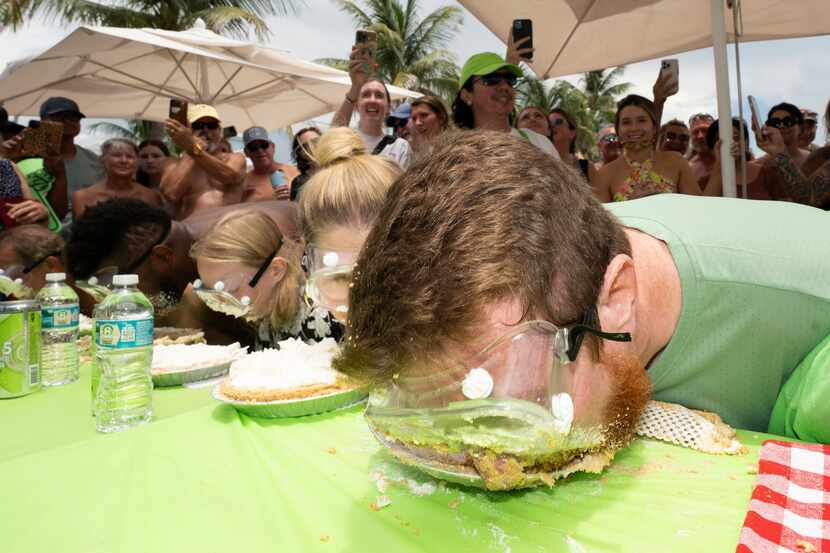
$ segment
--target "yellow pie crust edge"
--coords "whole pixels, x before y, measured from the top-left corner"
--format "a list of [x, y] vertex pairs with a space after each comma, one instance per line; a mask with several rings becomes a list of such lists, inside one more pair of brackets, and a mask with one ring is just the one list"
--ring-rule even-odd
[[345, 377], [339, 377], [334, 384], [316, 384], [294, 388], [279, 389], [257, 388], [239, 388], [232, 385], [230, 377], [226, 377], [219, 385], [219, 390], [222, 395], [235, 401], [258, 402], [265, 402], [289, 400], [299, 400], [352, 390], [356, 387], [350, 384]]

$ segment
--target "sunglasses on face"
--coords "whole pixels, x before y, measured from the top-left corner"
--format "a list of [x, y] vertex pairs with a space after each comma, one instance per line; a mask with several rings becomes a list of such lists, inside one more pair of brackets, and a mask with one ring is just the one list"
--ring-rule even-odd
[[790, 128], [796, 125], [798, 122], [797, 118], [793, 116], [789, 116], [782, 118], [769, 118], [766, 123], [767, 126], [772, 127], [779, 129], [784, 128]]
[[555, 118], [557, 119], [552, 119], [550, 120], [550, 124], [557, 127], [566, 124], [566, 120], [559, 118]]
[[496, 73], [478, 77], [478, 81], [489, 87], [497, 86], [502, 82], [506, 82], [511, 87], [515, 87], [518, 81], [518, 77], [513, 74]]
[[195, 122], [191, 124], [191, 129], [197, 131], [204, 130], [202, 129], [214, 130], [218, 129], [220, 125], [218, 121], [211, 121], [209, 122]]
[[266, 142], [261, 142], [252, 142], [244, 148], [250, 153], [254, 153], [261, 150], [267, 150], [270, 144]]
[[615, 134], [611, 133], [604, 136], [600, 139], [600, 143], [606, 144], [619, 142], [619, 139], [617, 134]]
[[667, 140], [683, 142], [688, 142], [690, 138], [688, 134], [671, 132], [669, 131], [664, 135]]

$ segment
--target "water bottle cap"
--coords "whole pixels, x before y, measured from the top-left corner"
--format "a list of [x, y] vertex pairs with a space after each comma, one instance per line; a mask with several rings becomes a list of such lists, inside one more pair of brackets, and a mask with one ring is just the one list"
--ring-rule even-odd
[[65, 273], [61, 272], [62, 273], [47, 273], [45, 278], [46, 282], [61, 282], [65, 281], [66, 277]]
[[124, 274], [120, 275], [114, 275], [112, 283], [117, 286], [126, 286], [137, 285], [139, 281], [138, 275], [134, 274]]

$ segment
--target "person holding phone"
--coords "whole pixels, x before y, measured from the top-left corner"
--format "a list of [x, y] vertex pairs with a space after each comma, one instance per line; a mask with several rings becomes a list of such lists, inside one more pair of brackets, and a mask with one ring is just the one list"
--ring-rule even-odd
[[242, 198], [246, 164], [244, 155], [240, 153], [219, 153], [219, 143], [223, 140], [221, 121], [217, 110], [212, 106], [204, 104], [188, 106], [187, 113], [188, 128], [175, 119], [169, 118], [165, 122], [168, 134], [182, 153], [181, 158], [167, 167], [162, 176], [160, 187], [164, 198], [174, 205], [175, 219], [184, 219], [196, 212], [214, 207], [239, 203]]
[[374, 52], [376, 45], [374, 32], [359, 30], [349, 58], [349, 74], [352, 88], [346, 93], [344, 101], [332, 120], [332, 125], [348, 127], [355, 109], [357, 110], [359, 118], [357, 130], [363, 139], [367, 149], [371, 154], [382, 155], [392, 160], [405, 169], [409, 165], [412, 155], [411, 148], [406, 140], [385, 134], [383, 128], [391, 108], [391, 97], [385, 83], [370, 74], [376, 65], [374, 61]]
[[[37, 223], [45, 223], [48, 218], [48, 212], [45, 206], [38, 201], [34, 199], [26, 178], [11, 160], [0, 158], [0, 232], [7, 230], [18, 225]], [[0, 150], [0, 156], [4, 153]]]
[[274, 160], [275, 146], [266, 129], [262, 127], [251, 127], [243, 133], [244, 150], [247, 157], [251, 160], [253, 167], [246, 175], [242, 198], [242, 202], [276, 200], [289, 200], [291, 195], [291, 183], [298, 174], [298, 170], [292, 166], [280, 163]]
[[[765, 129], [772, 128], [777, 129], [787, 149], [787, 154], [789, 155], [796, 167], [800, 168], [803, 165], [810, 153], [799, 146], [799, 140], [803, 129], [804, 117], [800, 109], [791, 103], [782, 102], [772, 107], [769, 111], [765, 125]], [[771, 156], [767, 155], [762, 157], [759, 161], [763, 163], [770, 161]]]

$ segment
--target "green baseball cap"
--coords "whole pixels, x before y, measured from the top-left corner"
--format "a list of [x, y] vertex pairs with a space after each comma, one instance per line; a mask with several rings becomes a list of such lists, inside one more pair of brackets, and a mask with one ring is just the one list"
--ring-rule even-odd
[[465, 63], [461, 71], [461, 75], [459, 83], [459, 90], [463, 87], [470, 78], [474, 76], [481, 76], [490, 74], [504, 68], [520, 78], [524, 76], [522, 71], [518, 66], [507, 63], [500, 55], [490, 52], [483, 52], [471, 56]]

